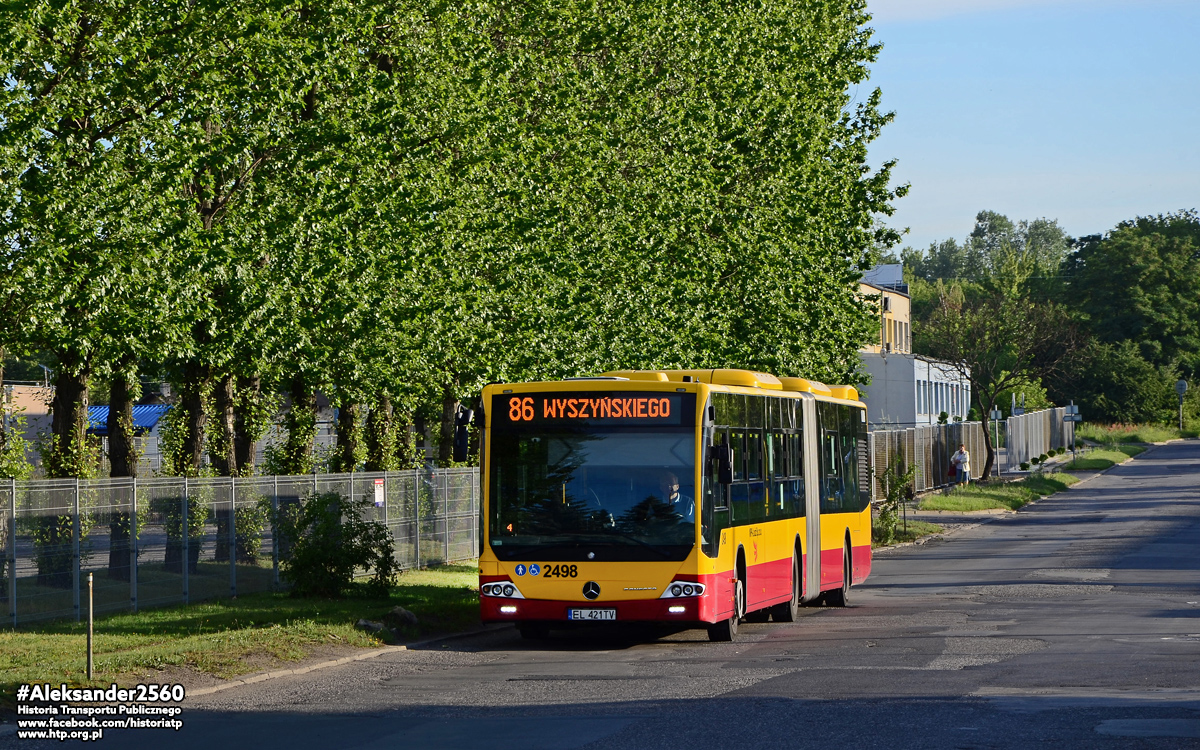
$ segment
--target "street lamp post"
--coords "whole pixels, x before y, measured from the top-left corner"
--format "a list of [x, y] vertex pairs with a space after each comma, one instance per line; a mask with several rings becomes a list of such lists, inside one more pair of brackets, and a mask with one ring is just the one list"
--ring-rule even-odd
[[1179, 429], [1182, 431], [1184, 427], [1183, 416], [1183, 406], [1184, 396], [1188, 388], [1188, 384], [1185, 380], [1181, 379], [1176, 382], [1175, 388], [1178, 396], [1178, 407]]

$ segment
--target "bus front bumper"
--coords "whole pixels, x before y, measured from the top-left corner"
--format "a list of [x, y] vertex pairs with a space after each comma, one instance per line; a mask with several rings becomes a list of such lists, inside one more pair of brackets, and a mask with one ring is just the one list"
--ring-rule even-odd
[[485, 623], [535, 621], [548, 622], [677, 622], [682, 623], [708, 621], [713, 623], [717, 618], [710, 612], [713, 608], [711, 598], [707, 597], [602, 601], [560, 601], [529, 599], [513, 599], [481, 596], [481, 619]]

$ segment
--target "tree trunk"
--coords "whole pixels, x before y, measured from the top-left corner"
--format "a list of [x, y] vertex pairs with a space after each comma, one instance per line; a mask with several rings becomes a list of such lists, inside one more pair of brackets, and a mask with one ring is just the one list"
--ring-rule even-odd
[[394, 415], [392, 401], [386, 396], [380, 396], [368, 415], [366, 429], [366, 461], [365, 470], [370, 471], [389, 471], [395, 469], [396, 453]]
[[63, 362], [55, 378], [55, 393], [51, 404], [52, 418], [53, 448], [46, 468], [47, 478], [59, 478], [87, 476], [91, 468], [86, 443], [86, 432], [88, 424], [88, 387], [90, 376], [90, 368], [83, 366], [75, 373], [70, 372], [69, 360], [59, 359]]
[[411, 446], [412, 453], [406, 457], [406, 468], [413, 468], [424, 465], [428, 457], [428, 446], [430, 442], [430, 436], [425, 417], [420, 411], [410, 412], [413, 435]]
[[453, 384], [446, 384], [443, 388], [442, 404], [438, 445], [438, 465], [444, 467], [449, 466], [452, 460], [456, 417], [460, 403], [455, 394], [456, 380]]
[[256, 458], [255, 446], [261, 428], [258, 423], [260, 415], [256, 414], [251, 417], [247, 416], [247, 409], [259, 409], [261, 404], [261, 376], [256, 375], [239, 379], [240, 407], [237, 411], [234, 420], [234, 457], [241, 476], [248, 476], [254, 473]]
[[[4, 374], [5, 370], [4, 363], [6, 352], [4, 347], [0, 345], [0, 454], [2, 454], [7, 445], [8, 435], [8, 398], [7, 393], [4, 388]], [[0, 563], [0, 574], [4, 573], [4, 563]], [[0, 587], [4, 587], [8, 584], [6, 577], [3, 583], [0, 583]], [[7, 538], [3, 535], [0, 535], [0, 541]]]
[[238, 476], [240, 467], [235, 454], [234, 445], [236, 437], [235, 416], [235, 376], [227, 374], [218, 381], [214, 389], [214, 411], [218, 421], [218, 434], [212, 442], [214, 446], [209, 456], [219, 476]]
[[207, 428], [208, 414], [205, 405], [205, 397], [211, 386], [211, 379], [207, 367], [193, 360], [186, 368], [185, 382], [182, 387], [180, 408], [185, 412], [186, 430], [182, 452], [183, 469], [188, 475], [196, 476], [202, 467]]
[[[110, 477], [136, 477], [138, 460], [133, 442], [134, 436], [132, 418], [133, 399], [130, 384], [122, 375], [116, 375], [112, 381], [110, 388], [110, 400], [107, 427], [109, 439]], [[108, 570], [108, 578], [125, 581], [130, 580], [131, 528], [131, 514], [121, 512], [114, 514], [110, 523], [110, 540]]]
[[132, 416], [133, 402], [133, 390], [130, 383], [122, 376], [115, 376], [110, 387], [110, 400], [107, 426], [109, 445], [110, 477], [137, 477], [137, 458], [134, 443], [134, 436]]
[[358, 456], [362, 439], [359, 423], [360, 406], [348, 400], [339, 405], [337, 424], [337, 448], [332, 469], [336, 472], [351, 472], [358, 466]]
[[317, 407], [315, 394], [302, 377], [298, 376], [292, 380], [290, 391], [291, 403], [285, 422], [288, 432], [285, 448], [285, 470], [292, 474], [308, 473], [313, 467], [313, 441], [315, 436]]
[[404, 410], [397, 416], [395, 429], [396, 435], [395, 441], [396, 445], [395, 451], [397, 466], [402, 469], [414, 468], [418, 464], [417, 457], [417, 433], [414, 424], [413, 414], [411, 410]]
[[990, 478], [992, 469], [994, 465], [996, 453], [995, 448], [992, 443], [992, 436], [990, 428], [990, 414], [994, 407], [994, 401], [985, 406], [980, 400], [979, 404], [982, 412], [982, 417], [981, 421], [985, 434], [985, 439], [986, 459], [981, 473], [980, 480], [984, 481]]

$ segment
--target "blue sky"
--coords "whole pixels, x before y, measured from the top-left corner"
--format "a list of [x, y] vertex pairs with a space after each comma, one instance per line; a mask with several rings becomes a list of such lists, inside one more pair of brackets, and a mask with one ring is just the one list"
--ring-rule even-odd
[[858, 92], [860, 99], [875, 85], [883, 90], [883, 107], [897, 115], [870, 149], [875, 165], [895, 157], [894, 184], [911, 183], [911, 189], [887, 224], [910, 230], [900, 244], [924, 249], [933, 241], [969, 234], [976, 212], [989, 208], [1015, 219], [1054, 218], [1073, 236], [1101, 233], [1134, 216], [1200, 207], [1200, 1], [969, 0], [868, 0], [876, 40], [885, 45], [870, 79]]

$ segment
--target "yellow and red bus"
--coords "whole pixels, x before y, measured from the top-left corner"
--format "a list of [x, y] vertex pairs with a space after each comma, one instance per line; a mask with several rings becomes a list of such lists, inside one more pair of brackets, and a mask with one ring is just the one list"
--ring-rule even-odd
[[576, 622], [651, 621], [706, 628], [712, 640], [733, 640], [740, 621], [794, 621], [803, 602], [845, 606], [850, 587], [865, 580], [871, 568], [871, 527], [865, 409], [854, 388], [742, 370], [620, 371], [562, 381], [488, 385], [483, 392], [481, 610], [483, 622], [514, 622], [526, 637], [543, 637], [553, 627]]

